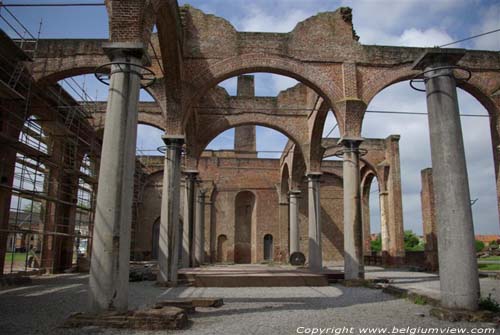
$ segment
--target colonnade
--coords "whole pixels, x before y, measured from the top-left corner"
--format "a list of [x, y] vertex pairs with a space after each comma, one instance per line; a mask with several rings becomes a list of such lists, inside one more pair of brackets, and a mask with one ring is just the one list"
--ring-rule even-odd
[[[108, 45], [106, 49], [112, 61], [128, 65], [112, 68], [101, 159], [100, 178], [97, 199], [90, 281], [90, 308], [93, 313], [112, 309], [124, 312], [127, 308], [131, 213], [137, 120], [137, 108], [140, 86], [140, 75], [131, 69], [142, 62], [143, 46], [127, 45]], [[439, 251], [442, 299], [445, 306], [455, 308], [477, 309], [479, 287], [474, 249], [474, 238], [465, 160], [456, 93], [456, 83], [450, 65], [454, 65], [461, 57], [459, 52], [440, 50], [428, 52], [416, 63], [415, 68], [425, 70], [437, 214], [439, 229], [439, 244], [446, 247]], [[179, 222], [181, 167], [181, 152], [185, 137], [165, 134], [164, 139], [166, 146], [161, 215], [158, 282], [174, 286], [177, 282], [178, 250], [182, 242], [181, 262], [183, 266], [203, 264], [204, 237], [204, 192], [196, 193], [196, 171], [187, 171], [186, 191], [188, 216], [184, 221], [183, 237], [179, 236]], [[343, 147], [345, 278], [357, 280], [364, 277], [362, 215], [359, 167], [361, 138], [343, 137], [340, 142]], [[323, 268], [321, 238], [320, 172], [308, 172], [308, 209], [309, 267], [312, 271], [321, 272]], [[290, 231], [290, 252], [298, 250], [298, 217], [297, 200], [298, 192], [292, 191], [290, 195], [289, 213]], [[461, 261], [461, 267], [454, 263], [458, 257]]]

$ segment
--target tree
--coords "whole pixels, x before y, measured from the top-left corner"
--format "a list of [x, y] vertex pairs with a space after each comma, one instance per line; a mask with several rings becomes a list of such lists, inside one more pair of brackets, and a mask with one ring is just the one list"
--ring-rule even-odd
[[475, 246], [476, 252], [481, 252], [485, 247], [485, 246], [484, 242], [477, 240], [475, 240]]
[[423, 241], [421, 241], [419, 237], [410, 230], [406, 230], [404, 234], [404, 240], [405, 250], [408, 251], [420, 251], [424, 250], [424, 246]]
[[372, 251], [376, 252], [380, 252], [382, 247], [381, 244], [381, 236], [382, 235], [378, 234], [376, 239], [370, 241], [371, 249]]
[[42, 213], [43, 209], [42, 204], [43, 203], [34, 201], [32, 203], [30, 200], [30, 202], [26, 204], [23, 208], [23, 211], [26, 212], [30, 212], [38, 214]]

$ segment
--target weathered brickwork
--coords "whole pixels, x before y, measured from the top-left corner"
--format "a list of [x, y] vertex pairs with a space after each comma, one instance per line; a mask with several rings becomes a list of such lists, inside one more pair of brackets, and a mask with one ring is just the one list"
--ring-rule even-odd
[[[332, 111], [338, 123], [341, 137], [360, 137], [366, 108], [375, 96], [389, 85], [409, 79], [417, 74], [411, 65], [426, 49], [416, 48], [361, 45], [353, 28], [351, 9], [342, 7], [333, 12], [320, 13], [299, 23], [288, 33], [262, 33], [238, 32], [228, 21], [189, 6], [178, 8], [176, 0], [106, 0], [109, 19], [109, 39], [40, 40], [38, 53], [34, 60], [31, 74], [37, 90], [42, 91], [64, 78], [90, 73], [110, 60], [101, 47], [105, 41], [141, 45], [146, 52], [144, 62], [158, 79], [148, 90], [155, 99], [155, 103], [140, 103], [138, 121], [165, 130], [167, 134], [185, 136], [184, 169], [199, 170], [203, 186], [208, 190], [205, 211], [206, 233], [206, 260], [235, 261], [236, 200], [240, 192], [249, 191], [255, 198], [251, 219], [251, 262], [258, 262], [264, 259], [263, 239], [266, 234], [273, 235], [273, 257], [275, 261], [286, 261], [288, 250], [288, 233], [287, 190], [302, 190], [299, 203], [300, 247], [307, 256], [307, 195], [304, 177], [309, 172], [322, 172], [321, 197], [323, 228], [323, 255], [325, 260], [341, 260], [343, 251], [342, 176], [340, 162], [322, 161], [339, 149], [333, 141], [321, 139], [327, 112]], [[369, 231], [368, 207], [369, 185], [375, 177], [379, 184], [384, 235], [383, 248], [395, 263], [403, 256], [401, 194], [398, 137], [391, 136], [384, 140], [367, 141], [361, 146], [369, 150], [362, 160], [361, 171], [366, 237]], [[497, 186], [500, 191], [500, 61], [496, 52], [467, 50], [459, 65], [470, 69], [472, 76], [470, 81], [458, 84], [482, 103], [491, 116], [490, 121]], [[290, 139], [281, 158], [274, 160], [260, 160], [228, 152], [212, 153], [204, 151], [208, 143], [223, 131], [235, 127], [245, 127], [239, 142], [241, 151], [252, 151], [254, 125], [266, 126], [281, 132]], [[151, 258], [161, 203], [162, 172], [161, 163], [146, 168], [148, 177], [133, 233], [135, 258]], [[254, 97], [247, 93], [233, 97], [217, 84], [228, 78], [253, 72], [267, 72], [289, 76], [298, 80], [300, 84], [281, 92], [277, 97]], [[61, 237], [44, 243], [55, 248], [47, 252], [44, 261], [53, 271], [67, 267], [72, 244]], [[105, 118], [105, 105], [99, 103], [90, 123], [95, 131], [87, 128], [89, 139], [101, 134]], [[3, 180], [10, 184], [15, 162], [15, 151], [6, 150]], [[31, 113], [49, 119], [53, 118], [40, 101], [34, 101]], [[1, 212], [6, 213], [11, 196], [3, 189], [0, 198]], [[50, 173], [55, 179], [72, 180], [62, 169], [54, 167]], [[19, 126], [4, 132], [15, 139]], [[0, 239], [0, 260], [5, 250], [4, 235]], [[2, 106], [8, 106], [7, 100], [0, 96]], [[61, 215], [67, 215], [69, 208], [61, 208]], [[55, 145], [51, 149], [56, 156], [59, 149]], [[83, 149], [76, 157], [81, 158], [87, 149]], [[65, 226], [61, 233], [72, 233]], [[3, 218], [0, 224], [5, 227], [7, 220]], [[156, 23], [158, 33], [151, 33]], [[1, 116], [3, 122], [7, 116], [4, 112]], [[497, 193], [500, 212], [500, 192]], [[46, 210], [56, 213], [55, 207]]]

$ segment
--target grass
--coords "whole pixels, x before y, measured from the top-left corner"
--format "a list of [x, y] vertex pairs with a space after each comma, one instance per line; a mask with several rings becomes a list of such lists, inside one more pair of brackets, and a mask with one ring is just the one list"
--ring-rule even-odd
[[500, 271], [500, 263], [498, 264], [479, 264], [478, 266], [480, 270], [487, 271]]
[[480, 299], [479, 304], [480, 309], [495, 312], [500, 312], [500, 305], [495, 299], [491, 297], [491, 292], [486, 298], [482, 298]]
[[12, 258], [12, 255], [14, 255], [14, 262], [25, 262], [26, 258], [26, 253], [15, 253], [7, 252], [5, 256], [5, 262], [7, 263], [11, 262]]
[[484, 261], [482, 260], [489, 261], [500, 261], [500, 256], [488, 256], [490, 257], [478, 258], [478, 261]]
[[425, 305], [427, 304], [427, 300], [423, 296], [417, 295], [413, 300], [414, 304], [421, 305]]

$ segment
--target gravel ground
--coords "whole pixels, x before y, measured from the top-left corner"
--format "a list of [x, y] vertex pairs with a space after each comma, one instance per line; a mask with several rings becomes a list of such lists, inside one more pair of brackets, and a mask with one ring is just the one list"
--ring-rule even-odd
[[[397, 299], [378, 290], [363, 288], [348, 288], [338, 285], [326, 287], [265, 288], [197, 288], [183, 287], [166, 289], [155, 287], [152, 282], [130, 283], [130, 308], [139, 308], [151, 305], [156, 299], [182, 297], [223, 297], [225, 305], [218, 309], [205, 309], [199, 308], [197, 313], [191, 316], [189, 329], [181, 331], [145, 332], [105, 329], [90, 327], [82, 329], [62, 329], [58, 327], [70, 313], [86, 309], [88, 275], [65, 274], [34, 278], [32, 285], [0, 291], [0, 334], [70, 334], [257, 334], [297, 334], [297, 327], [354, 327], [350, 333], [357, 334], [359, 327], [388, 327], [390, 331], [394, 326], [399, 328], [414, 327], [486, 327], [490, 324], [451, 323], [440, 321], [429, 316], [430, 307], [417, 305], [402, 299]], [[495, 334], [500, 334], [498, 328]]]

